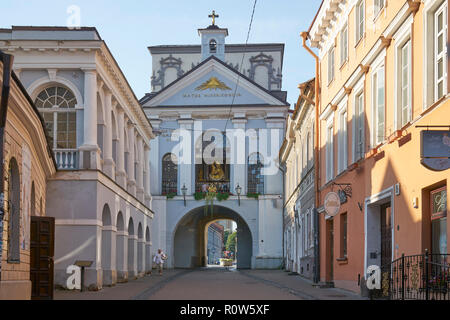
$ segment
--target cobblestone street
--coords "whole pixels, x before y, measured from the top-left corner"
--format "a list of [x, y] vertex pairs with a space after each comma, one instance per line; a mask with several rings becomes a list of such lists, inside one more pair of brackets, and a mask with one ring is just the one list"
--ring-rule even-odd
[[216, 268], [206, 268], [193, 270], [165, 270], [164, 276], [160, 276], [155, 273], [142, 278], [112, 287], [108, 287], [98, 292], [73, 292], [56, 290], [55, 295], [55, 300], [357, 300], [362, 298], [355, 294], [344, 290], [333, 288], [323, 289], [313, 287], [310, 281], [304, 279], [297, 275], [291, 275], [287, 272], [278, 270], [248, 270], [238, 271], [234, 269]]

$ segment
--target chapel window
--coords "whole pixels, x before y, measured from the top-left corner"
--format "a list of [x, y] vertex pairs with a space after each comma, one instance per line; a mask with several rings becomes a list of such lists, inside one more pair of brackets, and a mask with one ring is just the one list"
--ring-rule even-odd
[[258, 153], [254, 153], [249, 156], [248, 161], [248, 193], [264, 194], [264, 177], [262, 173], [263, 163], [262, 156]]
[[169, 153], [164, 156], [162, 160], [162, 195], [177, 194], [178, 170], [178, 160], [175, 154]]

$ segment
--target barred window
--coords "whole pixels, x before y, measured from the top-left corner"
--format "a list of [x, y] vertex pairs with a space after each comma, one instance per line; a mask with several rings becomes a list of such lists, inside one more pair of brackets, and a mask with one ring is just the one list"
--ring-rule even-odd
[[262, 175], [263, 161], [262, 156], [258, 153], [254, 153], [249, 156], [248, 161], [248, 193], [255, 193], [264, 194], [264, 176]]
[[50, 134], [51, 144], [54, 149], [76, 149], [76, 112], [75, 108], [77, 104], [76, 98], [72, 92], [66, 88], [59, 86], [54, 86], [45, 89], [40, 92], [35, 100], [35, 104], [39, 111], [43, 116], [47, 131]]
[[178, 160], [175, 155], [170, 153], [165, 155], [162, 160], [162, 195], [166, 195], [172, 193], [177, 193], [178, 167]]

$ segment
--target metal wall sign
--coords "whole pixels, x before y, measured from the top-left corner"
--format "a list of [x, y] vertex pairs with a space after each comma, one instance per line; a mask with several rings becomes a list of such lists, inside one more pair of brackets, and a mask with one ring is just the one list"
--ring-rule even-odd
[[434, 171], [442, 171], [446, 170], [450, 168], [450, 130], [440, 131], [442, 130], [427, 130], [421, 132], [421, 164], [427, 168]]
[[324, 203], [324, 207], [325, 211], [328, 215], [332, 217], [339, 213], [341, 202], [341, 200], [339, 196], [336, 192], [330, 192], [325, 196]]

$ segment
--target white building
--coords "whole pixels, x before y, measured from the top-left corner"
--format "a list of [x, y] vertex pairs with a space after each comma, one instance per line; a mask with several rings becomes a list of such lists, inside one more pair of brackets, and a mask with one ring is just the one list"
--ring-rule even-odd
[[85, 271], [85, 286], [99, 288], [142, 275], [151, 268], [151, 234], [153, 213], [151, 209], [149, 156], [150, 141], [153, 137], [152, 128], [134, 94], [113, 56], [95, 28], [82, 28], [78, 30], [56, 27], [13, 27], [0, 30], [0, 49], [15, 56], [14, 69], [44, 118], [50, 137], [59, 171], [49, 182], [47, 190], [46, 214], [56, 218], [55, 267], [55, 284], [65, 286], [67, 277], [66, 268], [78, 260], [93, 261], [92, 266]]

